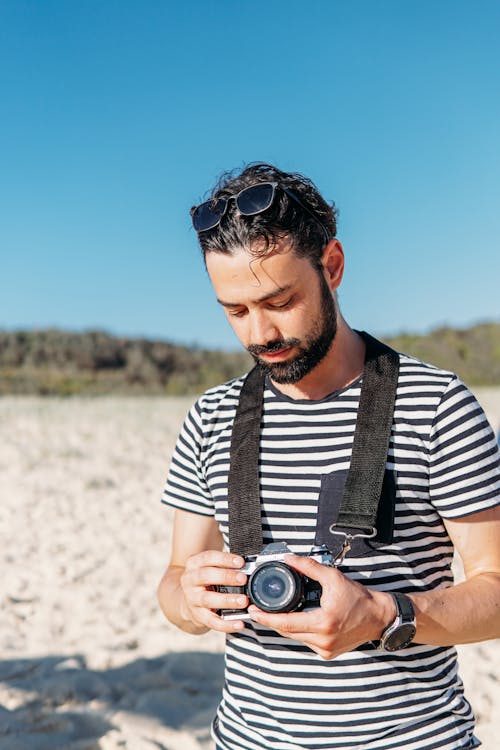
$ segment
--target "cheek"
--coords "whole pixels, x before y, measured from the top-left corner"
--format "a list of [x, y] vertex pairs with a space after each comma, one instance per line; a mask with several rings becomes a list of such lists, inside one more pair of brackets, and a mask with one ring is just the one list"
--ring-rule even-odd
[[241, 343], [246, 347], [250, 342], [246, 339], [248, 338], [247, 331], [247, 326], [245, 322], [245, 318], [238, 318], [230, 315], [226, 313], [226, 318], [234, 333]]
[[283, 318], [283, 326], [289, 331], [289, 335], [299, 336], [310, 329], [315, 317], [311, 310], [306, 308], [305, 306], [301, 306], [290, 312], [291, 313]]

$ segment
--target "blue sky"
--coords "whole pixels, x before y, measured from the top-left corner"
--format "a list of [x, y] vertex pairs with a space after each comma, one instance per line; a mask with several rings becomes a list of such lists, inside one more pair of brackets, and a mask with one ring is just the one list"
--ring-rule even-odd
[[287, 0], [154, 2], [150, 0], [0, 0], [0, 328], [55, 326], [75, 330], [97, 328], [124, 335], [142, 335], [210, 347], [238, 348], [237, 342], [214, 298], [190, 223], [188, 208], [203, 198], [220, 172], [256, 160], [271, 161], [286, 170], [304, 172], [339, 209], [339, 236], [346, 251], [346, 273], [340, 293], [341, 310], [352, 325], [382, 336], [402, 331], [423, 332], [443, 323], [462, 327], [481, 320], [500, 320], [500, 187], [500, 4], [494, 1], [428, 0]]

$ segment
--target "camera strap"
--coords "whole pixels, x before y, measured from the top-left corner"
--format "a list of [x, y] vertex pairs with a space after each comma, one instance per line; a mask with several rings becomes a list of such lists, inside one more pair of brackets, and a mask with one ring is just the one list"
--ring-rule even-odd
[[260, 503], [259, 470], [258, 466], [261, 422], [263, 407], [263, 398], [265, 377], [257, 365], [248, 374], [242, 387], [232, 430], [230, 450], [230, 467], [228, 482], [229, 545], [231, 551], [245, 556], [258, 554], [263, 545]]
[[[344, 536], [344, 543], [337, 564], [341, 561], [350, 548], [352, 540], [358, 537], [373, 538], [376, 533], [376, 521], [386, 466], [399, 372], [399, 356], [394, 350], [366, 333], [361, 331], [366, 347], [365, 364], [349, 471], [346, 480], [338, 517], [330, 527], [330, 534]], [[265, 377], [256, 366], [249, 372], [242, 386], [232, 431], [228, 486], [229, 542], [231, 551], [245, 556], [258, 554], [263, 546], [259, 483], [259, 451]]]

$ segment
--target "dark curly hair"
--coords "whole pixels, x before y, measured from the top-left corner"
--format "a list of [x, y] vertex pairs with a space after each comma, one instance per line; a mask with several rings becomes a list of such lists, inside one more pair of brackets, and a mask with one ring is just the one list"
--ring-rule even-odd
[[309, 258], [314, 267], [319, 267], [327, 236], [332, 239], [336, 234], [336, 211], [334, 203], [328, 205], [311, 180], [298, 173], [287, 173], [268, 163], [252, 163], [239, 172], [233, 170], [222, 174], [207, 199], [215, 203], [220, 198], [233, 196], [245, 188], [263, 182], [275, 182], [293, 192], [311, 213], [304, 209], [283, 190], [277, 189], [274, 202], [265, 212], [251, 216], [240, 215], [234, 201], [229, 201], [226, 212], [218, 225], [212, 229], [197, 233], [204, 259], [209, 252], [231, 254], [236, 247], [243, 247], [253, 255], [263, 255], [285, 236], [290, 239], [295, 253], [300, 256]]

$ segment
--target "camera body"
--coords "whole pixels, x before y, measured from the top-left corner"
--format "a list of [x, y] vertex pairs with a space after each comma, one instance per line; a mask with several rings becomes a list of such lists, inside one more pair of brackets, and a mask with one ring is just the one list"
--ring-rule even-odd
[[[292, 553], [284, 542], [267, 544], [259, 554], [246, 557], [245, 564], [240, 570], [248, 576], [247, 584], [240, 586], [218, 586], [217, 591], [224, 593], [246, 594], [251, 602], [264, 611], [274, 613], [283, 613], [319, 607], [323, 587], [318, 582], [303, 575], [284, 562], [284, 556]], [[325, 545], [312, 547], [308, 554], [298, 555], [311, 558], [324, 565], [333, 567], [333, 557]], [[218, 611], [222, 618], [228, 620], [249, 620], [250, 616], [245, 609], [226, 609]]]

